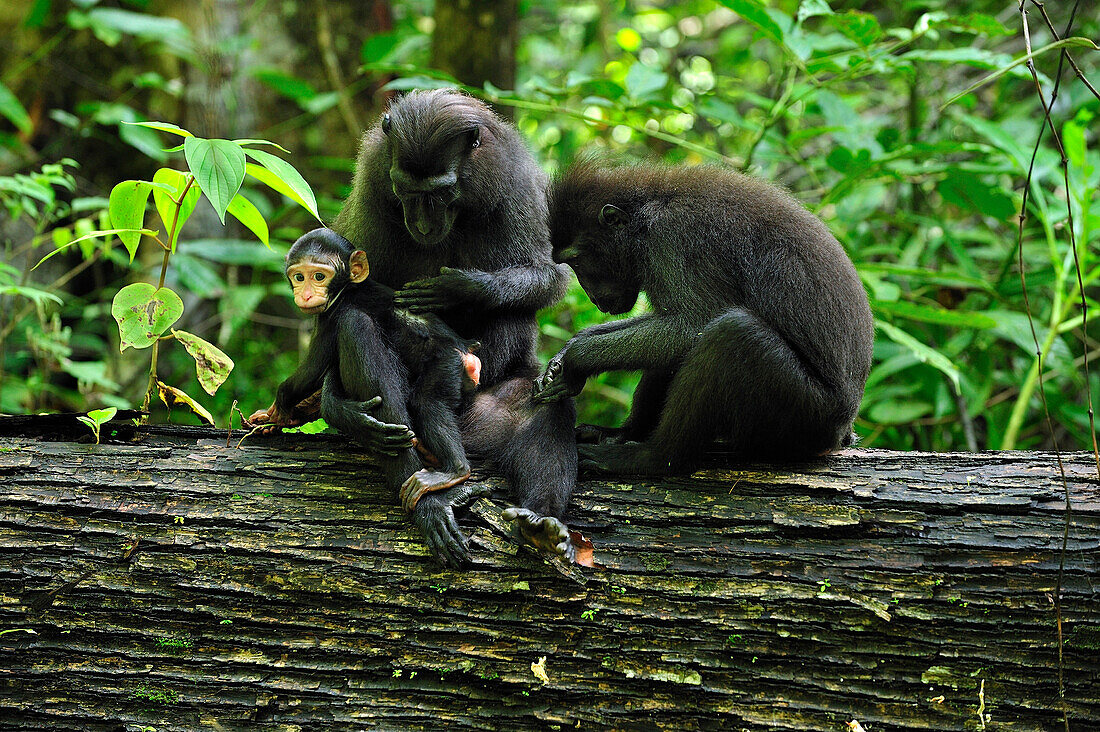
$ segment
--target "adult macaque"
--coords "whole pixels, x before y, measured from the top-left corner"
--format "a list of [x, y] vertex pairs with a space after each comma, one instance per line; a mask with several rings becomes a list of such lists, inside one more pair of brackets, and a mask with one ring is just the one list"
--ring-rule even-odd
[[586, 162], [574, 165], [551, 189], [551, 224], [555, 260], [569, 264], [598, 309], [615, 315], [630, 310], [642, 290], [647, 294], [654, 313], [598, 325], [581, 331], [551, 360], [537, 384], [537, 400], [551, 402], [579, 393], [588, 376], [611, 370], [643, 370], [629, 417], [613, 439], [579, 448], [583, 469], [636, 474], [658, 474], [691, 468], [715, 438], [726, 438], [740, 459], [796, 459], [820, 455], [849, 444], [871, 361], [873, 325], [866, 294], [850, 260], [824, 224], [782, 189], [738, 173], [710, 167], [604, 166]]
[[[461, 337], [481, 342], [481, 387], [468, 406], [461, 407], [462, 441], [467, 451], [495, 461], [515, 493], [519, 506], [505, 513], [525, 540], [542, 549], [572, 558], [575, 552], [562, 518], [576, 477], [575, 415], [571, 399], [541, 406], [531, 402], [532, 380], [538, 373], [536, 311], [561, 299], [567, 283], [567, 272], [552, 261], [547, 219], [544, 177], [514, 128], [479, 101], [455, 91], [414, 92], [398, 99], [363, 138], [351, 192], [333, 228], [368, 254], [374, 279], [397, 290], [395, 304], [416, 313], [435, 312]], [[455, 567], [468, 558], [467, 541], [454, 520], [454, 507], [467, 497], [461, 488], [427, 494], [416, 504], [415, 519], [434, 554]], [[386, 447], [386, 433], [374, 432], [378, 448]]]
[[[369, 264], [366, 254], [329, 229], [316, 229], [297, 239], [286, 256], [286, 273], [294, 294], [294, 301], [304, 314], [317, 315], [317, 323], [305, 361], [278, 389], [274, 405], [250, 416], [250, 422], [283, 426], [292, 420], [291, 409], [322, 386], [321, 414], [335, 426], [354, 424], [366, 427], [382, 440], [381, 461], [388, 485], [399, 487], [401, 504], [410, 512], [423, 494], [448, 488], [469, 479], [470, 467], [461, 444], [456, 414], [464, 398], [479, 382], [480, 361], [472, 352], [476, 345], [465, 342], [433, 314], [418, 316], [394, 310], [392, 290], [368, 278]], [[351, 415], [347, 397], [360, 402]], [[421, 468], [421, 455], [429, 466]]]

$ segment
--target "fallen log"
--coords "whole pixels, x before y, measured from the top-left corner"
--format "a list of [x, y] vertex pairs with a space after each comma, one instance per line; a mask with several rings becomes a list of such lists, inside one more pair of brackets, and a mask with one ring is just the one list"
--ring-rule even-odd
[[154, 427], [116, 431], [111, 444], [31, 439], [20, 435], [0, 439], [0, 729], [164, 730], [526, 729], [740, 729], [881, 730], [1063, 730], [1063, 708], [1074, 730], [1100, 729], [1100, 486], [1090, 454], [1063, 455], [1073, 509], [1062, 578], [1064, 701], [1058, 698], [1058, 641], [1054, 604], [1066, 514], [1054, 455], [1037, 453], [934, 454], [855, 450], [796, 467], [714, 465], [678, 479], [581, 481], [569, 521], [594, 542], [594, 568], [559, 565], [514, 544], [498, 519], [505, 495], [493, 475], [474, 474], [498, 493], [477, 502], [463, 520], [474, 544], [474, 565], [465, 573], [440, 569], [379, 481], [375, 466], [340, 437], [296, 435], [261, 438], [194, 428]]

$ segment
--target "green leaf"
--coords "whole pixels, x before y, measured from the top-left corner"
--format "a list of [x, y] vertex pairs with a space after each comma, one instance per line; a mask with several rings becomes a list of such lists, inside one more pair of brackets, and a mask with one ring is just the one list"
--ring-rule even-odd
[[893, 341], [909, 349], [922, 362], [934, 367], [944, 373], [951, 381], [958, 394], [960, 389], [960, 375], [958, 369], [951, 360], [939, 352], [923, 343], [903, 330], [883, 321], [876, 321], [875, 326]]
[[404, 31], [394, 31], [387, 33], [379, 33], [371, 35], [363, 42], [361, 49], [361, 60], [366, 63], [378, 63], [387, 61], [408, 34]]
[[1005, 221], [1016, 215], [1016, 205], [1011, 196], [1003, 191], [1000, 187], [988, 184], [978, 174], [965, 170], [955, 169], [948, 172], [948, 176], [937, 183], [936, 189], [945, 200], [962, 208], [972, 210], [980, 214], [990, 216], [1000, 221]]
[[643, 99], [663, 89], [668, 82], [669, 76], [664, 72], [649, 66], [639, 61], [631, 66], [624, 80], [627, 90], [634, 99]]
[[956, 327], [979, 329], [990, 329], [997, 326], [997, 322], [992, 318], [981, 313], [950, 310], [939, 307], [933, 307], [912, 302], [903, 301], [889, 302], [875, 301], [873, 305], [875, 311], [912, 320]]
[[120, 327], [120, 353], [128, 347], [142, 349], [150, 346], [179, 319], [183, 312], [183, 302], [176, 293], [166, 287], [158, 289], [148, 283], [136, 283], [126, 286], [116, 294], [112, 302], [112, 315]]
[[155, 121], [132, 122], [126, 121], [122, 123], [149, 128], [178, 135], [187, 138], [193, 137], [192, 133], [174, 124], [170, 123]]
[[768, 37], [778, 43], [783, 43], [783, 31], [767, 12], [764, 3], [757, 0], [719, 0], [720, 4], [734, 11], [746, 21], [757, 27]]
[[262, 68], [252, 71], [252, 75], [259, 81], [272, 89], [279, 94], [297, 102], [301, 102], [317, 95], [316, 89], [307, 81], [274, 68]]
[[160, 41], [177, 41], [188, 38], [190, 34], [186, 26], [178, 19], [111, 8], [94, 8], [87, 13], [95, 29], [110, 29], [117, 32]]
[[38, 305], [43, 305], [49, 302], [52, 302], [59, 305], [63, 304], [63, 300], [55, 294], [37, 288], [15, 285], [0, 286], [0, 295], [15, 296], [25, 297]]
[[130, 232], [135, 231], [142, 235], [155, 236], [159, 233], [155, 230], [145, 229], [109, 229], [90, 232], [80, 237], [60, 246], [52, 252], [46, 255], [31, 268], [33, 270], [49, 259], [58, 254], [71, 245], [90, 239], [103, 237], [113, 235], [117, 235], [123, 232]]
[[233, 361], [219, 349], [203, 339], [188, 332], [173, 329], [172, 334], [180, 341], [191, 356], [195, 359], [198, 379], [205, 392], [212, 396], [226, 379], [234, 367]]
[[190, 137], [185, 140], [185, 155], [189, 168], [202, 191], [210, 201], [223, 224], [228, 206], [239, 190], [244, 180], [246, 160], [244, 150], [238, 145], [228, 140], [215, 139], [211, 140]]
[[1086, 47], [1095, 50], [1100, 50], [1099, 46], [1090, 39], [1081, 37], [1071, 37], [1050, 44], [1016, 59], [1009, 64], [988, 75], [949, 99], [940, 106], [941, 111], [966, 95], [998, 79], [1002, 76], [1012, 71], [1018, 66], [1034, 58], [1052, 50], [1067, 47]]
[[1011, 35], [1015, 32], [1008, 29], [1000, 21], [993, 17], [982, 13], [972, 13], [956, 17], [954, 16], [929, 24], [933, 27], [942, 28], [992, 37]]
[[289, 197], [311, 213], [322, 224], [317, 208], [316, 199], [309, 185], [293, 166], [280, 158], [260, 150], [246, 149], [246, 155], [256, 161], [260, 166], [249, 164], [246, 169], [248, 174], [280, 193]]
[[927, 415], [932, 412], [932, 404], [918, 401], [888, 399], [871, 405], [866, 417], [875, 424], [888, 425], [897, 425], [910, 423]]
[[285, 153], [290, 154], [288, 150], [287, 150], [277, 143], [261, 139], [235, 139], [233, 142], [243, 147], [261, 145], [272, 146]]
[[169, 409], [175, 406], [182, 405], [196, 415], [205, 423], [211, 426], [215, 424], [213, 417], [204, 407], [183, 391], [157, 380], [158, 395], [161, 400]]
[[284, 266], [282, 256], [257, 242], [249, 240], [221, 239], [207, 239], [203, 240], [189, 240], [180, 244], [179, 252], [218, 263], [261, 267], [282, 273]]
[[119, 183], [112, 189], [109, 200], [109, 214], [113, 228], [120, 230], [119, 237], [129, 254], [131, 263], [133, 261], [141, 238], [139, 231], [143, 228], [144, 218], [149, 195], [153, 188], [149, 182], [130, 180]]
[[30, 134], [33, 130], [33, 124], [26, 110], [11, 91], [0, 82], [0, 115], [6, 118], [18, 129], [25, 134]]
[[153, 177], [154, 184], [159, 184], [153, 188], [154, 202], [165, 229], [169, 231], [175, 221], [175, 230], [171, 232], [170, 245], [174, 251], [184, 224], [192, 214], [201, 194], [197, 185], [191, 185], [183, 199], [177, 219], [175, 200], [179, 200], [190, 179], [188, 175], [170, 168], [162, 168], [157, 170]]
[[826, 0], [802, 0], [799, 5], [797, 15], [797, 21], [801, 22], [810, 17], [834, 15], [834, 11], [830, 7]]
[[846, 37], [855, 42], [864, 48], [870, 47], [882, 34], [880, 24], [875, 16], [861, 11], [850, 10], [842, 14], [835, 14], [830, 19], [833, 25]]
[[317, 434], [325, 431], [329, 426], [325, 420], [318, 419], [296, 427], [290, 428], [285, 428], [281, 431], [285, 433]]
[[182, 252], [177, 252], [172, 258], [172, 263], [179, 281], [186, 289], [202, 298], [221, 298], [226, 290], [226, 284], [213, 266], [202, 260]]
[[118, 411], [116, 407], [107, 407], [102, 409], [92, 410], [87, 413], [87, 416], [98, 425], [101, 425], [109, 421], [114, 418]]
[[248, 200], [239, 194], [230, 202], [227, 212], [234, 217], [253, 232], [265, 246], [270, 246], [268, 225], [259, 210]]

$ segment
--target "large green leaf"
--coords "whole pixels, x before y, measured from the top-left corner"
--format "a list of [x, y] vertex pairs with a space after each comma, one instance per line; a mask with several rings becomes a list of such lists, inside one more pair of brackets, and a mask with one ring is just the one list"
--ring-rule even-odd
[[944, 373], [951, 381], [957, 394], [960, 389], [960, 374], [958, 369], [951, 360], [941, 353], [923, 343], [903, 330], [883, 321], [876, 321], [875, 325], [888, 337], [900, 345], [910, 349], [921, 362], [932, 366]]
[[760, 29], [766, 36], [779, 43], [783, 43], [783, 31], [768, 13], [763, 2], [756, 0], [719, 0], [720, 4], [734, 11], [745, 20]]
[[172, 333], [183, 345], [196, 362], [197, 376], [201, 386], [209, 395], [213, 396], [222, 383], [226, 380], [234, 365], [233, 361], [222, 351], [202, 338], [187, 332], [173, 329]]
[[308, 210], [320, 222], [315, 196], [309, 185], [293, 166], [280, 158], [262, 150], [246, 149], [244, 153], [263, 167], [248, 165], [248, 174], [295, 201]]
[[962, 208], [972, 210], [980, 214], [993, 217], [1000, 221], [1006, 221], [1015, 215], [1017, 208], [1013, 198], [999, 186], [989, 184], [979, 175], [968, 170], [955, 169], [947, 171], [949, 176], [937, 183], [936, 189], [945, 200]]
[[26, 110], [11, 91], [0, 82], [0, 114], [7, 119], [21, 131], [25, 134], [29, 134], [33, 129], [33, 124]]
[[121, 289], [113, 299], [111, 312], [119, 326], [121, 343], [119, 351], [125, 351], [127, 347], [142, 349], [150, 346], [179, 319], [183, 312], [183, 302], [176, 293], [167, 288], [157, 288], [148, 283], [135, 283]]
[[[152, 180], [159, 185], [153, 188], [154, 202], [166, 230], [171, 233], [170, 246], [175, 249], [181, 229], [192, 214], [201, 195], [198, 186], [191, 185], [182, 201], [177, 218], [175, 200], [179, 200], [191, 177], [181, 172], [168, 168], [162, 168], [157, 170]], [[175, 227], [174, 231], [170, 230], [174, 223]]]
[[146, 229], [107, 229], [89, 232], [79, 237], [61, 245], [38, 261], [31, 269], [33, 270], [49, 259], [63, 251], [70, 246], [94, 238], [101, 238], [106, 236], [117, 235], [124, 232], [131, 232], [135, 231], [142, 235], [154, 236], [158, 234], [157, 231]]
[[265, 246], [269, 246], [269, 232], [267, 223], [255, 205], [238, 193], [230, 203], [227, 212], [234, 217], [253, 232]]
[[664, 88], [668, 82], [669, 76], [660, 70], [638, 61], [631, 66], [624, 80], [627, 90], [634, 99], [642, 99], [654, 94]]
[[881, 36], [882, 32], [879, 22], [875, 16], [861, 11], [849, 10], [844, 13], [831, 16], [830, 21], [843, 35], [855, 42], [861, 47], [866, 48], [876, 41]]
[[149, 195], [153, 187], [148, 181], [127, 180], [117, 184], [112, 190], [109, 200], [109, 213], [112, 225], [116, 229], [120, 230], [118, 236], [127, 250], [132, 263], [142, 236], [139, 230], [143, 229], [144, 217]]
[[990, 317], [981, 313], [951, 310], [940, 307], [934, 307], [906, 301], [887, 302], [881, 301], [874, 301], [873, 306], [876, 311], [907, 319], [950, 326], [979, 329], [990, 329], [997, 326], [997, 321]]
[[228, 206], [238, 192], [244, 180], [246, 160], [244, 152], [240, 145], [228, 140], [214, 139], [210, 140], [191, 137], [185, 139], [184, 149], [186, 161], [200, 188], [210, 201], [223, 224]]

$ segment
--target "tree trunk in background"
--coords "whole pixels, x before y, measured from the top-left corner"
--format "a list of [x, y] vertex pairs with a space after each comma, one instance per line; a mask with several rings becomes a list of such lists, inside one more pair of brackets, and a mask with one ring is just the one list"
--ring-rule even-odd
[[[1053, 455], [1034, 453], [930, 454], [856, 450], [796, 468], [715, 466], [678, 479], [582, 481], [575, 498], [571, 523], [594, 541], [596, 569], [558, 566], [515, 546], [501, 531], [501, 498], [479, 499], [463, 522], [473, 537], [475, 565], [466, 573], [440, 570], [378, 479], [374, 465], [337, 437], [297, 435], [227, 444], [225, 431], [154, 427], [140, 429], [132, 442], [97, 445], [0, 437], [0, 729], [166, 730], [529, 729], [754, 729], [841, 730], [854, 718], [867, 730], [1061, 730], [1054, 597], [1065, 514]], [[1062, 585], [1066, 700], [1072, 730], [1100, 730], [1100, 485], [1088, 454], [1065, 455], [1074, 511]]]
[[481, 87], [487, 80], [500, 89], [514, 89], [516, 65], [515, 59], [518, 36], [517, 0], [436, 0], [434, 17], [435, 27], [432, 35], [431, 66], [451, 74], [464, 84]]

